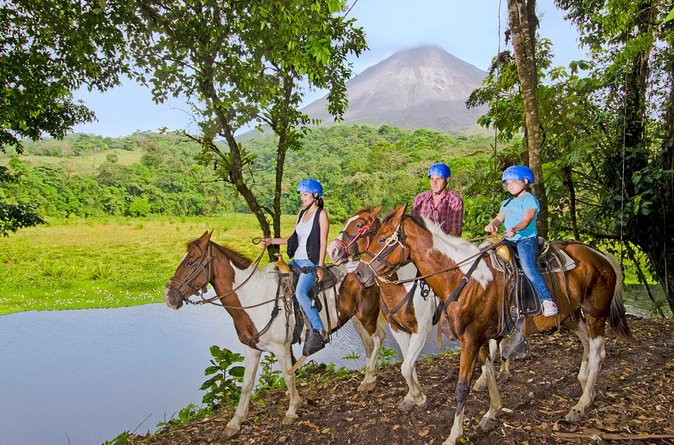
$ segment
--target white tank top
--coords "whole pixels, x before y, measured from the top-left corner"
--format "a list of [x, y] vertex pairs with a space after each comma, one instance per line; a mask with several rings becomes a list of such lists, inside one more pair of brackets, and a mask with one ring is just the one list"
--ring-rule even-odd
[[317, 212], [316, 210], [308, 222], [302, 222], [302, 218], [301, 217], [295, 228], [298, 238], [298, 247], [293, 258], [298, 259], [308, 259], [307, 246], [307, 241], [310, 235], [313, 225], [314, 218], [316, 217]]

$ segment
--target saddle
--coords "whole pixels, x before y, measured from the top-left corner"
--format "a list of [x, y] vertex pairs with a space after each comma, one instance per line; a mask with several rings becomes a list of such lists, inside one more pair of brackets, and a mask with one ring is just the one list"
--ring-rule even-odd
[[[295, 293], [298, 278], [300, 273], [309, 273], [316, 274], [316, 269], [309, 267], [302, 268], [292, 265], [288, 265], [280, 254], [277, 254], [277, 259], [275, 263], [276, 268], [279, 275], [279, 283], [277, 291], [277, 295], [284, 295], [284, 301], [292, 301], [292, 312], [295, 318], [295, 327], [292, 338], [292, 344], [298, 343], [301, 338], [302, 328], [310, 325], [296, 298]], [[328, 307], [326, 292], [332, 288], [335, 302], [337, 298], [337, 286], [343, 279], [345, 272], [340, 268], [331, 264], [324, 269], [324, 278], [319, 282], [315, 282], [309, 292], [309, 296], [314, 306], [321, 312], [324, 306]], [[326, 310], [327, 318], [327, 332], [332, 332], [332, 326], [330, 314], [330, 310]], [[286, 313], [290, 313], [289, 309]]]
[[[499, 319], [499, 337], [505, 337], [517, 326], [521, 327], [521, 318], [541, 314], [541, 304], [532, 285], [521, 269], [516, 247], [508, 244], [503, 244], [496, 249], [489, 250], [490, 261], [495, 269], [503, 273], [504, 283], [504, 292]], [[566, 283], [565, 271], [575, 268], [576, 264], [566, 253], [544, 238], [538, 237], [539, 244], [538, 267], [543, 276], [555, 273], [561, 273]], [[553, 287], [550, 294], [555, 298], [560, 293]], [[568, 282], [567, 284], [567, 299], [568, 297]]]

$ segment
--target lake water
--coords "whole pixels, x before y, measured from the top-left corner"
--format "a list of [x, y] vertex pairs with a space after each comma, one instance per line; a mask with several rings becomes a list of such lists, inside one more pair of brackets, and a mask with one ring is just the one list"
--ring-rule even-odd
[[[243, 347], [236, 337], [230, 317], [220, 308], [214, 306], [184, 307], [175, 312], [162, 303], [129, 308], [17, 313], [0, 317], [0, 445], [81, 445], [100, 444], [127, 430], [142, 433], [155, 430], [157, 422], [167, 420], [190, 403], [200, 404], [203, 392], [198, 389], [205, 378], [203, 371], [209, 364], [209, 347], [214, 344], [242, 353]], [[333, 336], [333, 342], [311, 358], [318, 362], [334, 362], [351, 369], [364, 367], [364, 353], [360, 339], [350, 323]], [[432, 341], [424, 349], [425, 355], [439, 352]], [[353, 351], [361, 355], [361, 360], [341, 360]], [[398, 349], [393, 337], [388, 333], [385, 345]]]
[[[209, 346], [216, 344], [240, 353], [244, 350], [236, 337], [230, 318], [222, 309], [213, 306], [185, 307], [175, 312], [161, 303], [129, 308], [48, 312], [24, 312], [0, 317], [0, 445], [83, 445], [100, 444], [127, 430], [142, 433], [155, 430], [157, 422], [167, 420], [190, 403], [200, 404], [203, 393], [198, 389], [205, 378], [202, 371], [209, 365]], [[351, 369], [364, 367], [364, 352], [359, 338], [350, 323], [334, 335], [332, 343], [311, 358], [318, 362], [334, 362]], [[650, 302], [643, 303], [639, 288], [631, 288], [627, 295], [628, 312], [648, 317]], [[422, 355], [439, 353], [435, 344], [435, 335], [431, 335]], [[389, 332], [384, 345], [399, 350]], [[361, 355], [361, 360], [342, 360], [353, 351]]]

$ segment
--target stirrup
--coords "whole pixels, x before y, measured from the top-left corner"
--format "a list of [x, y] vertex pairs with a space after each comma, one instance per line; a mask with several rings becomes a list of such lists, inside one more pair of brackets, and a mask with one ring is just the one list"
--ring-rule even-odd
[[326, 340], [322, 334], [326, 332], [313, 329], [309, 329], [305, 338], [305, 341], [303, 349], [303, 355], [308, 356], [313, 354], [319, 351], [325, 347]]
[[527, 338], [520, 331], [516, 331], [512, 336], [504, 348], [501, 354], [502, 358], [508, 360], [513, 360], [525, 358], [529, 355], [529, 351]]

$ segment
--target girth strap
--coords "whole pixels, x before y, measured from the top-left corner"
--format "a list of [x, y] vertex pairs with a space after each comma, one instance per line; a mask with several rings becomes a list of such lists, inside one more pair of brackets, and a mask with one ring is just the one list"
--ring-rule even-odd
[[457, 287], [445, 302], [442, 304], [443, 308], [443, 313], [450, 303], [457, 299], [463, 289], [468, 282], [473, 272], [474, 272], [482, 258], [481, 254], [476, 259], [471, 266], [466, 274], [462, 277], [461, 281]]

